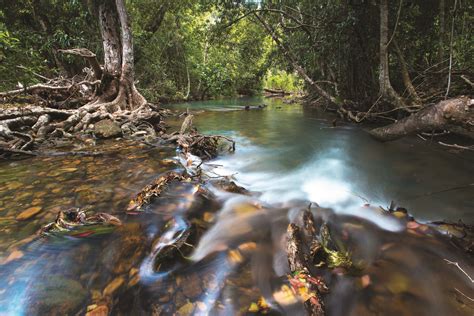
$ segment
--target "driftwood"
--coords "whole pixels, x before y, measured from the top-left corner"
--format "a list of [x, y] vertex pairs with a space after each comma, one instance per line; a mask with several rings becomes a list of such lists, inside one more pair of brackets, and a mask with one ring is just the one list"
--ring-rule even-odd
[[195, 155], [205, 160], [215, 158], [219, 153], [220, 145], [224, 141], [228, 146], [226, 151], [235, 152], [235, 142], [231, 139], [225, 136], [217, 135], [203, 135], [197, 132], [197, 130], [192, 126], [193, 116], [192, 114], [186, 116], [183, 122], [179, 132], [168, 135], [163, 135], [163, 138], [169, 142], [177, 145], [179, 150], [186, 156], [189, 154]]
[[374, 129], [369, 133], [375, 138], [382, 141], [388, 141], [397, 139], [408, 135], [436, 130], [447, 130], [473, 138], [474, 138], [474, 100], [466, 97], [442, 101], [435, 105], [428, 107], [397, 122], [390, 125]]
[[292, 94], [281, 89], [274, 89], [264, 88], [265, 95], [268, 97], [279, 96], [289, 95]]

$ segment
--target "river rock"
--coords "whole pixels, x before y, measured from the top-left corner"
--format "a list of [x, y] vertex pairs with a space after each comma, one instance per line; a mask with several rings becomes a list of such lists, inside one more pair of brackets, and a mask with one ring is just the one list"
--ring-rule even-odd
[[42, 208], [37, 206], [33, 207], [31, 207], [25, 210], [19, 214], [16, 218], [17, 220], [21, 221], [26, 220], [36, 215], [41, 212]]
[[84, 289], [80, 283], [74, 280], [53, 275], [42, 279], [37, 280], [37, 283], [33, 285], [30, 291], [31, 295], [28, 304], [28, 311], [25, 315], [73, 315], [81, 308], [88, 297], [88, 292]]
[[145, 251], [145, 246], [146, 240], [143, 234], [143, 230], [141, 225], [137, 223], [128, 223], [118, 228], [116, 232], [120, 236], [120, 240], [109, 245], [104, 253], [102, 257], [102, 261], [107, 268], [115, 274], [121, 274], [129, 272], [131, 268], [139, 263]]
[[109, 315], [109, 310], [107, 306], [105, 305], [100, 305], [98, 306], [94, 304], [95, 305], [92, 305], [88, 306], [86, 316], [105, 316]]
[[119, 125], [113, 121], [109, 119], [105, 119], [98, 122], [94, 125], [94, 133], [96, 137], [101, 138], [109, 138], [118, 137], [122, 135], [122, 131]]
[[103, 291], [103, 296], [111, 296], [115, 292], [123, 285], [125, 281], [123, 277], [122, 278], [121, 276], [116, 278], [111, 282], [109, 283]]
[[193, 275], [185, 277], [184, 281], [182, 285], [182, 291], [183, 293], [186, 297], [191, 299], [196, 297], [202, 294], [202, 289], [200, 285], [201, 280], [199, 278], [197, 274], [193, 274]]

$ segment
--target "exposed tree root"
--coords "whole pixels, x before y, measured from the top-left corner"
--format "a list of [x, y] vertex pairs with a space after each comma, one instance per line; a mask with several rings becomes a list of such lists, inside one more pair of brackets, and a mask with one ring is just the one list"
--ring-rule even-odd
[[26, 106], [18, 108], [6, 109], [0, 113], [0, 149], [3, 153], [35, 155], [31, 150], [38, 150], [41, 144], [48, 139], [71, 137], [76, 133], [85, 133], [94, 134], [94, 124], [105, 119], [111, 120], [122, 130], [122, 134], [131, 137], [149, 135], [156, 137], [158, 132], [164, 130], [161, 124], [161, 113], [147, 106], [143, 106], [133, 111], [116, 110], [101, 103], [89, 103], [77, 109], [64, 110], [37, 106]]

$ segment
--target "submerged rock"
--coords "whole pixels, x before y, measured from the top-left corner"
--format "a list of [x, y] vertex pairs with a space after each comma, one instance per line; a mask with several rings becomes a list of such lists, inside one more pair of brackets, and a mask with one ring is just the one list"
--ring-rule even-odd
[[113, 121], [109, 119], [105, 119], [98, 122], [94, 125], [94, 135], [99, 138], [105, 138], [103, 139], [109, 138], [118, 137], [122, 135], [122, 131], [119, 125]]
[[39, 280], [32, 288], [32, 291], [36, 294], [31, 296], [28, 308], [29, 312], [28, 315], [71, 315], [78, 311], [88, 297], [88, 293], [79, 282], [71, 279], [67, 279], [62, 277], [52, 275], [54, 276], [49, 276], [43, 280]]

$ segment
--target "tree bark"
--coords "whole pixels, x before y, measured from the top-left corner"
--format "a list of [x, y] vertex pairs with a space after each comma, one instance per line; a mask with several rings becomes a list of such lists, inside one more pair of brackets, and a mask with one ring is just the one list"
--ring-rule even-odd
[[134, 83], [134, 61], [133, 42], [129, 20], [124, 0], [116, 0], [116, 5], [121, 26], [122, 44], [122, 58], [121, 81], [121, 92], [126, 94], [127, 99], [125, 108], [121, 110], [134, 110], [146, 104], [146, 100], [137, 90]]
[[104, 70], [101, 87], [95, 104], [103, 103], [110, 113], [119, 110], [135, 110], [146, 104], [146, 101], [136, 88], [134, 82], [134, 61], [133, 44], [129, 20], [124, 0], [105, 0], [99, 4], [99, 22], [101, 34], [103, 40], [104, 58]]
[[438, 46], [439, 44], [438, 51], [438, 62], [442, 62], [444, 53], [444, 48], [445, 28], [446, 24], [445, 19], [445, 0], [440, 0], [439, 7], [439, 41]]
[[380, 31], [379, 56], [380, 60], [379, 71], [379, 86], [380, 94], [388, 101], [392, 103], [397, 107], [404, 107], [406, 106], [402, 99], [394, 89], [391, 84], [390, 80], [389, 69], [389, 55], [388, 51], [389, 39], [389, 13], [388, 0], [381, 0], [380, 5]]
[[122, 58], [121, 54], [122, 50], [122, 46], [120, 38], [118, 18], [115, 7], [115, 4], [113, 0], [107, 0], [101, 2], [99, 6], [99, 25], [102, 38], [104, 54], [104, 72], [112, 77], [116, 77], [120, 75], [120, 69], [122, 62]]
[[446, 129], [456, 133], [460, 133], [469, 137], [474, 138], [474, 100], [467, 97], [459, 98], [442, 101], [435, 105], [426, 108], [410, 116], [390, 125], [372, 130], [370, 134], [377, 139], [383, 141], [391, 141], [409, 135], [424, 132], [429, 132], [435, 130]]
[[397, 43], [397, 42], [394, 41], [395, 52], [396, 52], [400, 65], [401, 69], [402, 77], [403, 82], [411, 98], [412, 98], [414, 103], [421, 106], [422, 102], [415, 89], [411, 80], [406, 61], [400, 48]]

